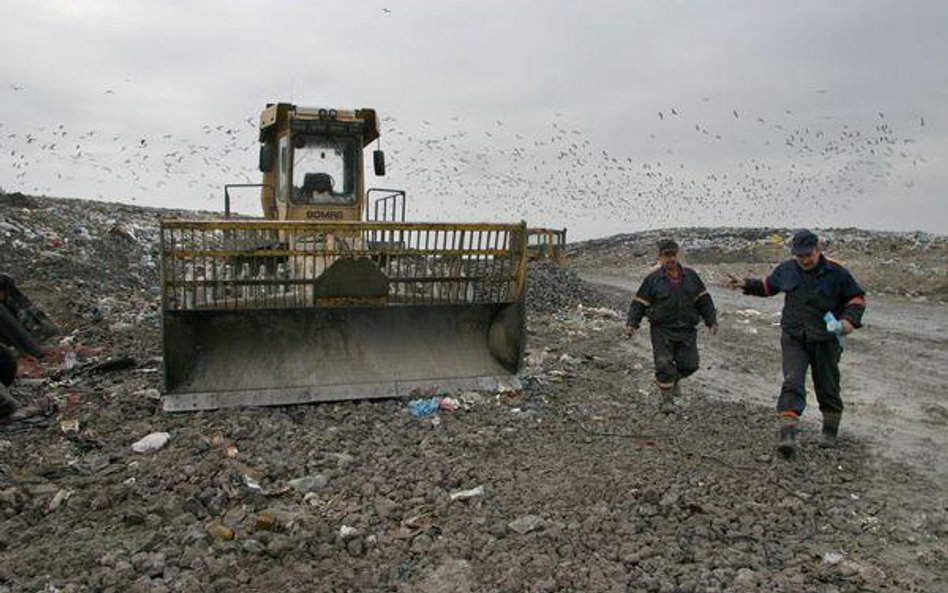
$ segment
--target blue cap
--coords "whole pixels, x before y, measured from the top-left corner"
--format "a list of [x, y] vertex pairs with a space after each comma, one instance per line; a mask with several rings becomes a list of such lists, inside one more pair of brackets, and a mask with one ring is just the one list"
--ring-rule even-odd
[[792, 241], [791, 253], [796, 256], [810, 254], [818, 245], [818, 236], [806, 229], [803, 229], [794, 234]]

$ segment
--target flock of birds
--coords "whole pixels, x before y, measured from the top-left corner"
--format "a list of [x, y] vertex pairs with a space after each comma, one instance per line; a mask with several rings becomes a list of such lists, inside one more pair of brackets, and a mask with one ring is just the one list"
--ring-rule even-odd
[[[684, 118], [684, 109], [675, 107], [657, 111], [658, 129], [641, 137], [633, 154], [607, 149], [563, 114], [553, 113], [544, 132], [531, 136], [516, 131], [510, 122], [498, 121], [474, 130], [454, 118], [440, 126], [426, 120], [403, 128], [396, 119], [384, 122], [399, 146], [392, 169], [402, 170], [409, 188], [425, 188], [420, 194], [428, 198], [428, 215], [460, 206], [465, 213], [505, 220], [525, 219], [539, 226], [568, 227], [575, 221], [619, 221], [631, 228], [682, 224], [773, 225], [775, 212], [841, 214], [867, 194], [876, 190], [905, 191], [918, 168], [927, 163], [916, 149], [915, 140], [898, 134], [881, 112], [862, 125], [827, 120], [808, 125], [796, 122], [794, 114], [787, 109], [777, 117], [758, 115], [746, 118], [734, 108], [718, 129]], [[616, 125], [610, 144], [620, 144], [633, 132]]]
[[[408, 192], [411, 218], [424, 220], [505, 221], [526, 219], [531, 225], [563, 228], [579, 222], [618, 221], [631, 227], [686, 224], [769, 225], [775, 212], [805, 212], [814, 209], [827, 216], [843, 212], [868, 192], [888, 187], [903, 192], [912, 182], [912, 171], [927, 164], [912, 137], [898, 133], [883, 112], [845, 122], [837, 118], [804, 119], [788, 109], [750, 114], [735, 108], [710, 109], [707, 97], [688, 107], [660, 108], [648, 124], [616, 123], [603, 141], [565, 114], [554, 111], [539, 129], [514, 120], [469, 123], [460, 115], [441, 120], [386, 116], [382, 107], [381, 132], [390, 178], [366, 180], [369, 186], [401, 187]], [[257, 114], [235, 122], [208, 124], [189, 132], [150, 133], [108, 129], [108, 124], [79, 130], [60, 122], [26, 128], [12, 120], [0, 121], [0, 187], [5, 191], [135, 202], [142, 204], [201, 209], [221, 209], [224, 183], [257, 183]], [[242, 209], [254, 214], [259, 206], [255, 195], [248, 191]], [[926, 128], [925, 118], [918, 118], [907, 132], [916, 135]], [[11, 84], [12, 92], [22, 93], [24, 88]], [[705, 114], [707, 123], [698, 121], [697, 113]]]

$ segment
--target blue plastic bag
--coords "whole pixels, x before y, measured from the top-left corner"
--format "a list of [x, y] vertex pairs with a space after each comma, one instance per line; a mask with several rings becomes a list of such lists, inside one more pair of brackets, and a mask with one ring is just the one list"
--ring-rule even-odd
[[439, 398], [435, 397], [427, 399], [421, 399], [413, 400], [408, 403], [408, 413], [414, 417], [424, 417], [432, 414], [438, 411], [439, 407]]

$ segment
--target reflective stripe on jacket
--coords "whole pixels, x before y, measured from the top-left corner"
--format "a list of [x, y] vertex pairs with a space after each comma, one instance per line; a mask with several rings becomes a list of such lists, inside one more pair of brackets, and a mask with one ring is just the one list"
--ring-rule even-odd
[[785, 294], [781, 323], [783, 331], [794, 337], [812, 340], [828, 340], [836, 337], [826, 330], [825, 313], [832, 312], [837, 319], [847, 319], [855, 327], [860, 327], [865, 307], [865, 293], [852, 276], [842, 265], [821, 255], [818, 263], [812, 270], [804, 271], [794, 259], [781, 262], [765, 279], [745, 279], [744, 294], [759, 296], [771, 296], [781, 292]]

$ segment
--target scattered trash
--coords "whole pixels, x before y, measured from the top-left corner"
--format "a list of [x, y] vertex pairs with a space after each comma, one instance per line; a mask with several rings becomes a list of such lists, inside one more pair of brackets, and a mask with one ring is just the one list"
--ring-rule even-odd
[[148, 435], [133, 444], [132, 446], [133, 452], [142, 453], [157, 451], [164, 447], [170, 438], [170, 434], [166, 432], [156, 432]]
[[430, 415], [438, 411], [440, 400], [436, 397], [425, 399], [421, 399], [413, 400], [408, 403], [408, 411], [411, 416], [419, 418]]
[[482, 484], [472, 489], [458, 491], [450, 494], [449, 497], [451, 501], [466, 500], [475, 497], [485, 495], [485, 488]]
[[160, 391], [155, 388], [147, 388], [131, 393], [134, 398], [148, 399], [151, 400], [160, 400], [162, 396]]
[[455, 411], [461, 408], [461, 403], [458, 399], [451, 397], [443, 397], [439, 402], [439, 409], [446, 411]]
[[461, 394], [459, 398], [465, 407], [471, 407], [483, 403], [485, 400], [485, 396], [477, 392], [473, 391], [469, 391]]
[[596, 317], [610, 319], [619, 319], [620, 315], [618, 312], [612, 309], [604, 307], [586, 307], [581, 303], [577, 305], [577, 311], [587, 317]]
[[89, 372], [95, 373], [98, 372], [106, 372], [124, 370], [135, 366], [136, 362], [135, 359], [129, 356], [116, 356], [95, 364], [89, 368]]
[[47, 506], [47, 510], [51, 512], [57, 509], [73, 494], [73, 490], [63, 489], [59, 489]]
[[512, 393], [517, 392], [521, 390], [521, 386], [518, 384], [514, 384], [505, 380], [499, 380], [498, 385], [497, 392], [501, 394]]
[[361, 531], [359, 529], [346, 525], [342, 525], [339, 530], [339, 535], [341, 539], [346, 540], [351, 539], [360, 535], [361, 535]]
[[80, 426], [78, 418], [64, 418], [60, 420], [59, 426], [61, 433], [66, 434], [78, 433]]

